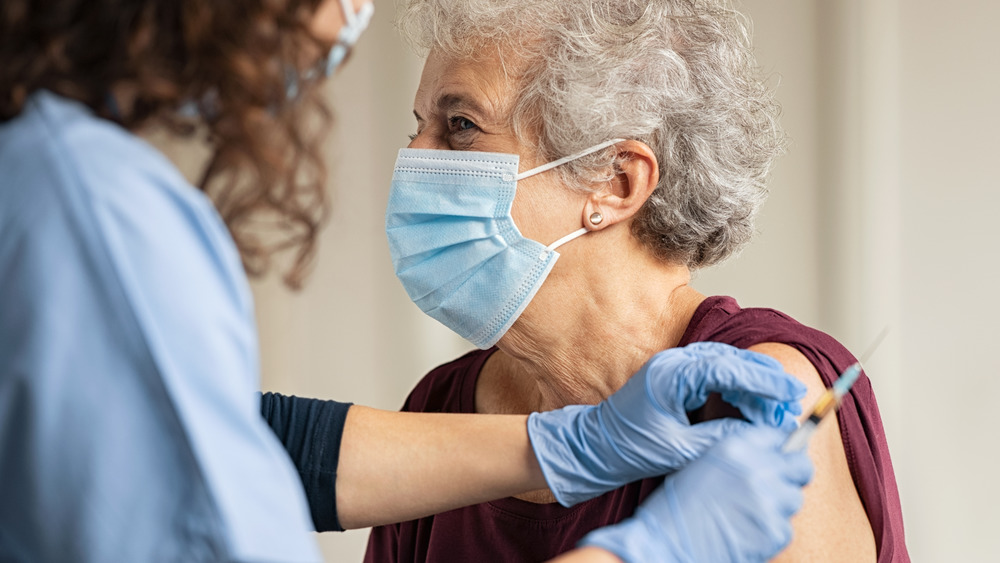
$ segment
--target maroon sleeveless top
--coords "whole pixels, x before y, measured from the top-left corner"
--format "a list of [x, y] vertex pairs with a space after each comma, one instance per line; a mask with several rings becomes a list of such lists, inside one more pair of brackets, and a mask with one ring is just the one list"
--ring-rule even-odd
[[[649, 479], [633, 483], [567, 509], [557, 504], [536, 504], [511, 498], [476, 505], [417, 520], [372, 529], [365, 562], [531, 562], [548, 560], [570, 549], [591, 530], [624, 520], [663, 480]], [[883, 429], [870, 381], [862, 374], [837, 414], [849, 467], [874, 532], [879, 563], [908, 562], [898, 493]], [[717, 341], [743, 348], [766, 342], [784, 343], [796, 348], [813, 363], [828, 387], [855, 360], [851, 354], [830, 336], [801, 324], [773, 309], [741, 309], [731, 297], [710, 297], [699, 305], [679, 345], [702, 341]], [[403, 411], [474, 413], [474, 395], [479, 372], [493, 350], [477, 350], [433, 370], [417, 384], [404, 405]], [[715, 396], [706, 406], [690, 415], [692, 422], [740, 414]]]

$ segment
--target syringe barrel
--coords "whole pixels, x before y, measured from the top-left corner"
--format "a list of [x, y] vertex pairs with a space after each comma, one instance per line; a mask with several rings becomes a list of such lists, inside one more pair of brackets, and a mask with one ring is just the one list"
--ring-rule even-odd
[[783, 452], [801, 451], [806, 449], [811, 437], [815, 432], [821, 419], [812, 416], [803, 422], [801, 426], [789, 435], [782, 447]]

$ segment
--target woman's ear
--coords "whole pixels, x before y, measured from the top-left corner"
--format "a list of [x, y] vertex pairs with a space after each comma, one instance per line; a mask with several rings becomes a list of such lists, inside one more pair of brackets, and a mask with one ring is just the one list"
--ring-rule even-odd
[[648, 199], [657, 186], [659, 179], [659, 167], [657, 159], [651, 148], [641, 141], [629, 140], [614, 145], [618, 152], [616, 163], [617, 167], [615, 176], [600, 189], [589, 196], [583, 212], [583, 224], [590, 230], [600, 230], [617, 223], [626, 222], [634, 216]]

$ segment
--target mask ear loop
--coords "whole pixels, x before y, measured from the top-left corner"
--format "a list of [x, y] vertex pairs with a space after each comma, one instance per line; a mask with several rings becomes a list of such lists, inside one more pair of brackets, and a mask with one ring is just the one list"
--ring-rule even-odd
[[374, 12], [374, 4], [371, 0], [367, 2], [355, 13], [351, 0], [341, 0], [341, 7], [345, 17], [345, 24], [341, 29], [339, 35], [338, 42], [342, 43], [346, 43], [350, 46], [354, 46], [357, 42], [360, 36], [366, 29], [369, 25]]
[[340, 3], [342, 10], [342, 12], [345, 17], [345, 27], [353, 26], [354, 21], [356, 17], [352, 3], [350, 0], [341, 0]]
[[[627, 140], [620, 138], [616, 138], [594, 146], [569, 156], [565, 157], [559, 159], [516, 175], [516, 180], [521, 180], [531, 176], [539, 174], [555, 168], [564, 164], [601, 150]], [[547, 246], [543, 254], [553, 251], [557, 248], [589, 232], [586, 227], [582, 227]]]
[[563, 237], [546, 247], [545, 252], [550, 252], [563, 245], [589, 232], [587, 228], [583, 227]]
[[606, 148], [625, 141], [626, 139], [617, 138], [594, 146], [577, 153], [551, 162], [518, 174], [515, 176], [516, 180], [521, 180], [531, 176], [539, 174], [555, 168], [564, 164]]
[[335, 70], [347, 55], [348, 51], [356, 44], [360, 36], [368, 27], [374, 12], [374, 3], [370, 0], [362, 6], [358, 12], [354, 11], [351, 0], [341, 0], [340, 3], [345, 22], [339, 32], [337, 41], [328, 54], [326, 64], [324, 68], [324, 76], [328, 77], [332, 75]]

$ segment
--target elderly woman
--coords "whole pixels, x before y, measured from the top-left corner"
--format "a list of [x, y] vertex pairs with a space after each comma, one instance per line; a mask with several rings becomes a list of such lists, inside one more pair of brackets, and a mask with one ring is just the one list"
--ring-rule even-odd
[[[595, 531], [588, 546], [560, 558], [564, 561], [648, 560], [642, 552], [678, 551], [676, 559], [704, 559], [705, 546], [743, 556], [777, 553], [791, 536], [788, 520], [798, 507], [813, 464], [803, 452], [782, 452], [783, 428], [806, 390], [769, 357], [713, 342], [662, 351], [605, 404], [531, 414], [503, 416], [390, 413], [349, 404], [257, 393], [257, 343], [251, 295], [240, 256], [252, 274], [277, 248], [260, 244], [255, 219], [278, 220], [280, 246], [297, 248], [289, 285], [303, 281], [323, 218], [324, 186], [316, 118], [327, 114], [316, 88], [342, 64], [373, 12], [372, 0], [4, 0], [0, 12], [0, 562], [317, 562], [320, 558], [310, 531], [399, 521], [550, 485], [560, 498], [588, 499], [638, 479], [676, 471], [627, 521]], [[213, 156], [198, 190], [139, 134], [164, 128], [202, 138]], [[690, 425], [684, 409], [708, 399], [708, 390], [723, 392], [757, 425], [727, 419]], [[694, 541], [677, 531], [681, 506], [700, 515]], [[783, 497], [757, 511], [763, 491]], [[565, 457], [566, 447], [587, 454]]]
[[[387, 213], [387, 230], [396, 272], [411, 297], [424, 311], [482, 348], [430, 372], [410, 394], [404, 410], [495, 413], [526, 413], [603, 400], [620, 387], [656, 351], [700, 341], [719, 341], [771, 355], [810, 388], [803, 404], [810, 405], [855, 358], [834, 339], [771, 309], [742, 309], [732, 298], [701, 295], [690, 286], [691, 271], [718, 263], [741, 249], [753, 235], [755, 215], [765, 198], [764, 180], [783, 143], [774, 100], [757, 73], [744, 19], [720, 0], [409, 0], [400, 17], [402, 32], [427, 57], [414, 108], [418, 131], [397, 162]], [[794, 539], [778, 560], [907, 561], [897, 488], [871, 383], [862, 375], [834, 421], [823, 426], [809, 445], [816, 471], [801, 513], [793, 521]], [[536, 561], [570, 548], [590, 530], [626, 518], [660, 481], [639, 481], [572, 508], [563, 508], [546, 492], [505, 499], [372, 531], [366, 561]], [[720, 400], [692, 414], [693, 421], [733, 415]]]

